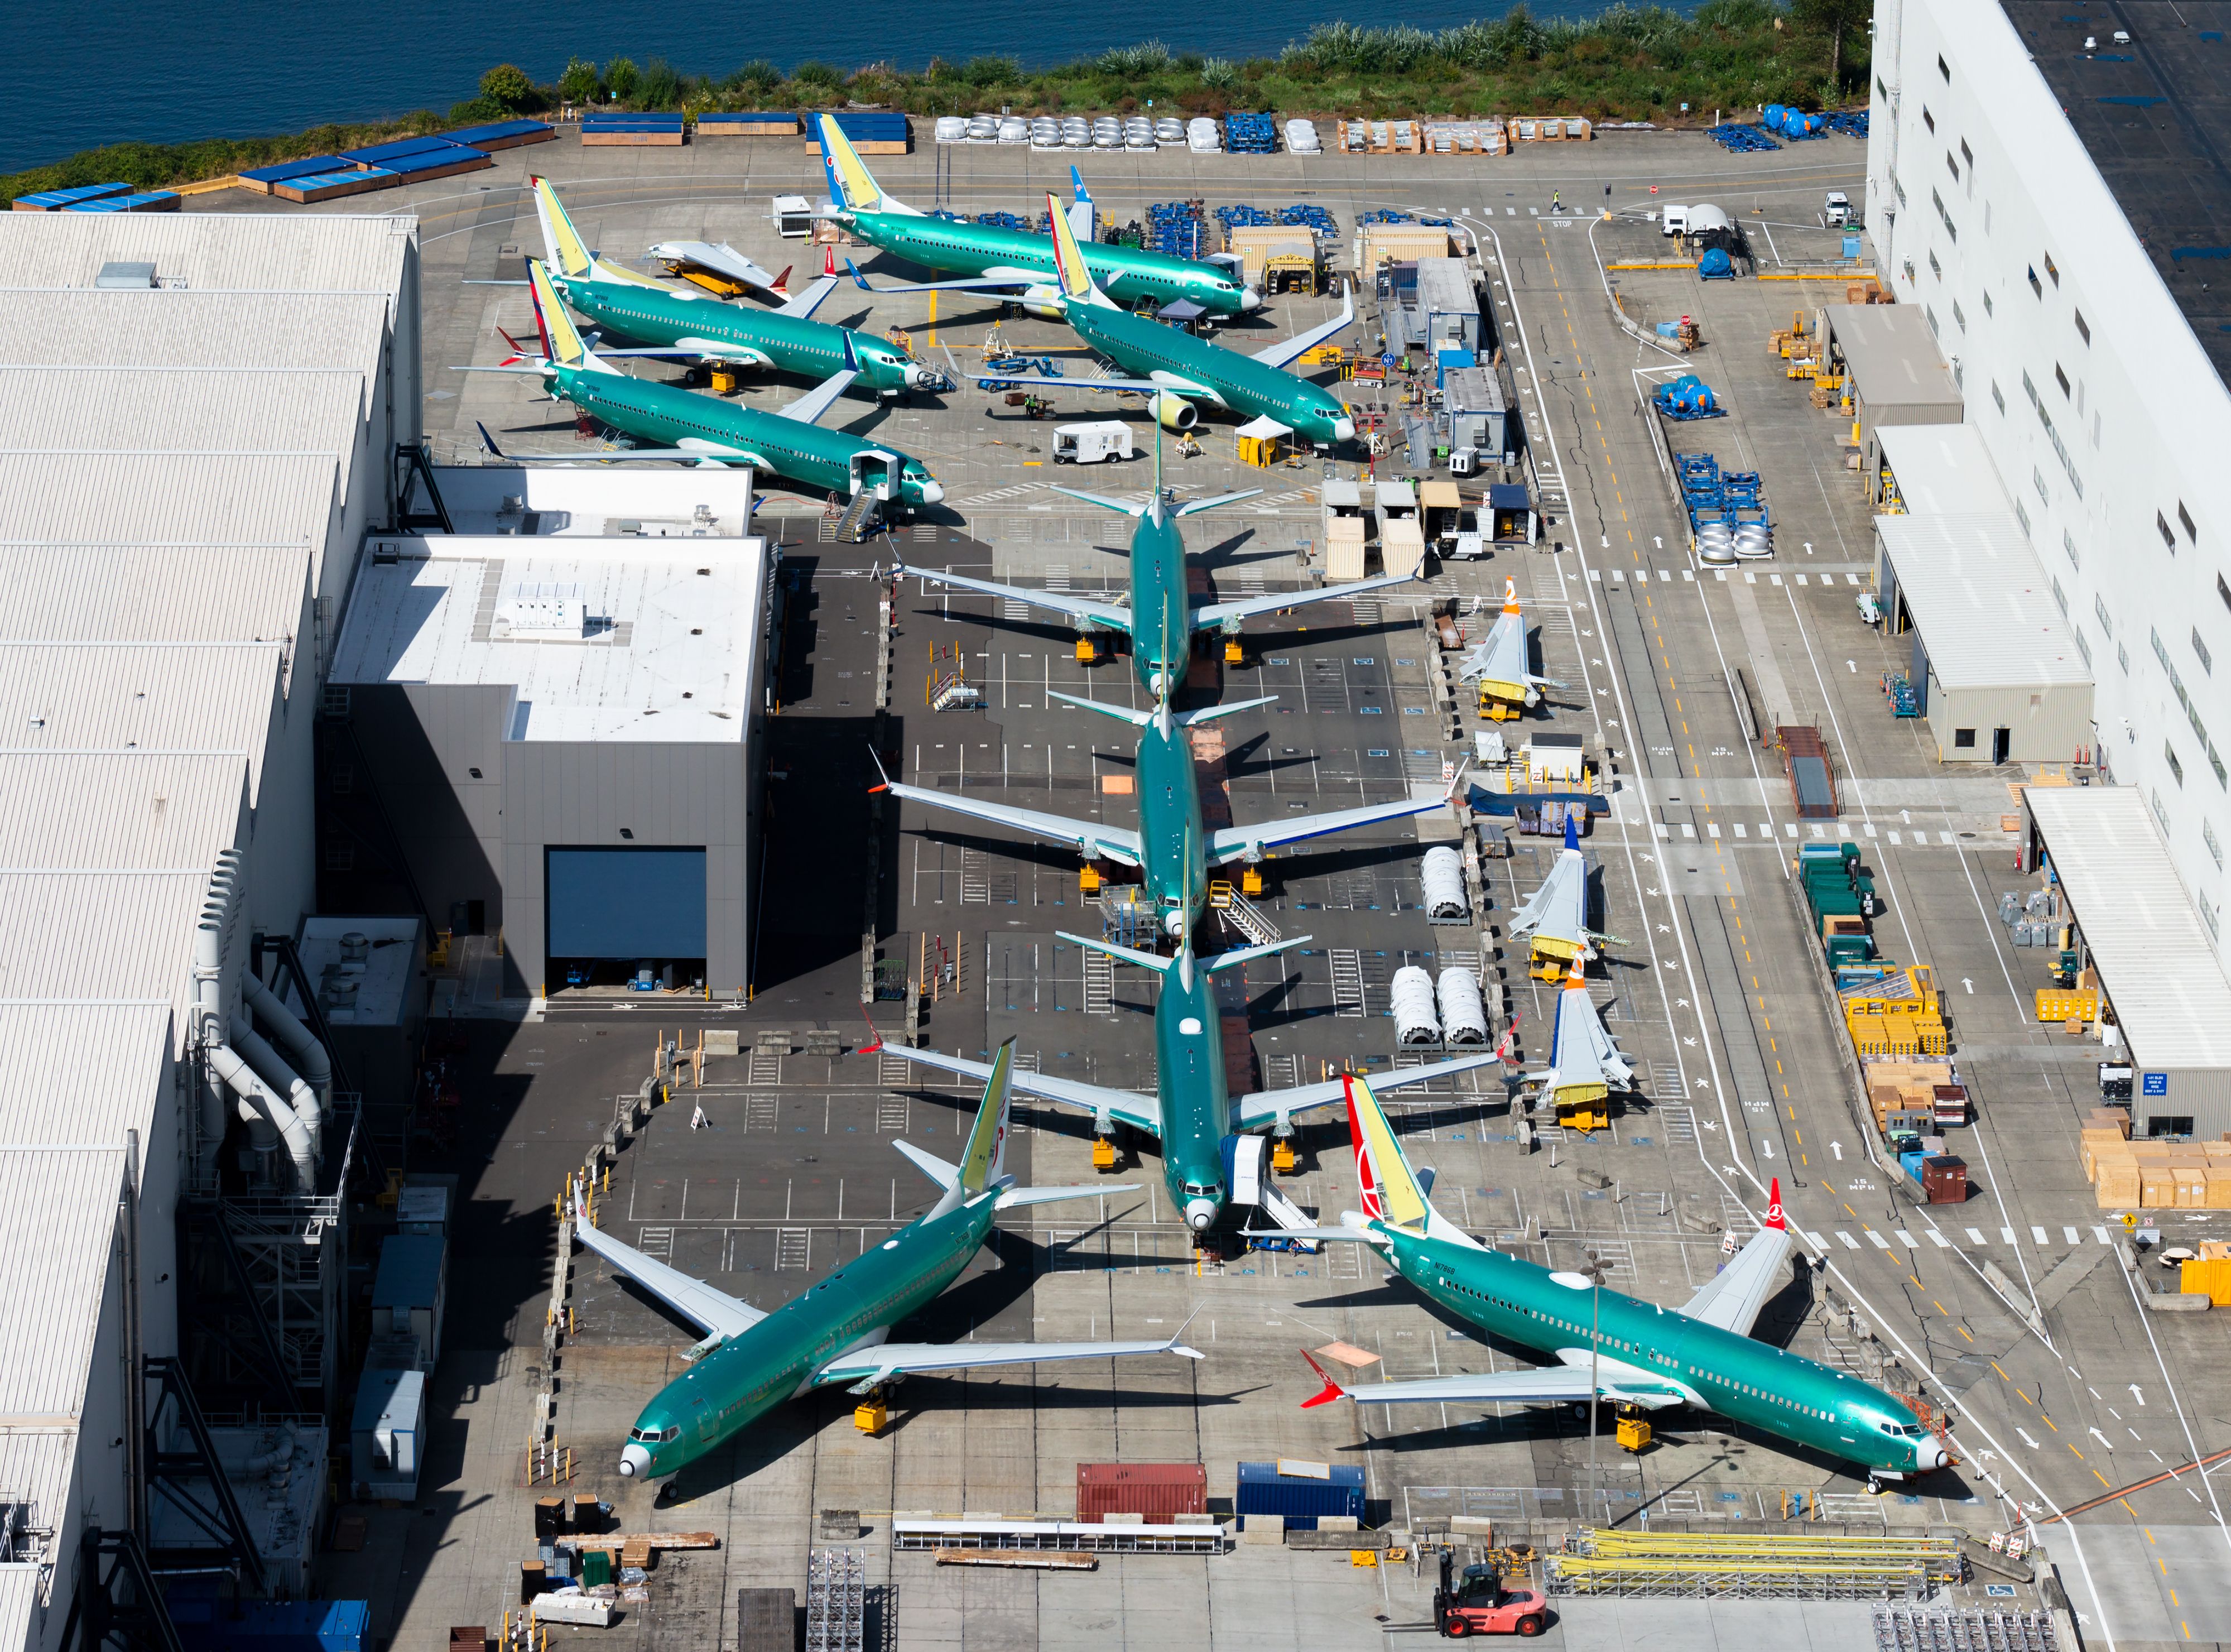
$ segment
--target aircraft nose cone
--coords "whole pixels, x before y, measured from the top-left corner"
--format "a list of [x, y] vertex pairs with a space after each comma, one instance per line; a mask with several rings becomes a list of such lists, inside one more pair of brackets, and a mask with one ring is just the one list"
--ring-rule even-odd
[[1251, 285], [1241, 288], [1240, 308], [1243, 313], [1256, 310], [1263, 306], [1264, 299], [1260, 291]]
[[1188, 1226], [1196, 1232], [1206, 1232], [1215, 1220], [1217, 1207], [1212, 1200], [1197, 1198], [1188, 1202], [1186, 1210], [1186, 1217]]
[[630, 1442], [622, 1451], [619, 1464], [619, 1472], [623, 1477], [634, 1478], [647, 1476], [650, 1469], [650, 1454], [641, 1444]]
[[1344, 443], [1353, 440], [1356, 430], [1352, 418], [1342, 416], [1333, 420], [1334, 440], [1337, 443]]
[[1180, 909], [1175, 909], [1167, 913], [1164, 919], [1164, 929], [1174, 938], [1181, 937], [1185, 933], [1187, 923], [1187, 914]]
[[1949, 1452], [1942, 1441], [1932, 1441], [1919, 1453], [1919, 1467], [1925, 1471], [1941, 1468], [1949, 1462]]
[[941, 502], [946, 495], [941, 484], [932, 479], [923, 481], [921, 489], [922, 502], [927, 504], [934, 504]]

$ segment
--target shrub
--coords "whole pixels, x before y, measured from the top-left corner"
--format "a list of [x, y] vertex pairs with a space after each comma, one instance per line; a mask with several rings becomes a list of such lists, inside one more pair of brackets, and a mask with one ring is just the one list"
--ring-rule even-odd
[[1238, 85], [1239, 79], [1238, 67], [1227, 59], [1212, 57], [1204, 61], [1200, 67], [1199, 75], [1203, 85], [1215, 90], [1228, 91]]
[[1167, 45], [1158, 40], [1149, 40], [1133, 46], [1112, 48], [1103, 53], [1096, 61], [1096, 67], [1105, 74], [1126, 80], [1139, 80], [1166, 71], [1171, 63], [1171, 54]]
[[833, 89], [843, 85], [846, 77], [842, 70], [828, 63], [817, 61], [809, 61], [796, 66], [791, 77], [800, 85]]
[[636, 64], [630, 59], [621, 55], [605, 65], [602, 78], [605, 87], [612, 97], [624, 103], [633, 103], [639, 88], [642, 75]]
[[577, 55], [570, 59], [559, 79], [559, 88], [561, 96], [570, 102], [585, 103], [594, 100], [601, 87], [601, 79], [596, 64]]
[[675, 107], [681, 102], [684, 88], [682, 78], [666, 59], [653, 58], [643, 70], [635, 95], [646, 107], [663, 110]]
[[969, 84], [978, 87], [1006, 86], [1018, 83], [1021, 78], [1019, 66], [1016, 59], [998, 55], [980, 55], [970, 59], [960, 75]]
[[479, 80], [480, 99], [502, 111], [516, 112], [539, 107], [540, 99], [534, 81], [522, 69], [510, 63], [502, 63], [488, 69]]

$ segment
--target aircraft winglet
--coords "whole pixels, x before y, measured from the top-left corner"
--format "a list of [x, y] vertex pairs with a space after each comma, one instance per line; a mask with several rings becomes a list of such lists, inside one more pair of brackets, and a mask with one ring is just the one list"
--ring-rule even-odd
[[1763, 1226], [1788, 1232], [1788, 1227], [1781, 1199], [1778, 1176], [1771, 1180], [1769, 1208]]
[[1347, 1390], [1329, 1374], [1307, 1350], [1302, 1350], [1303, 1357], [1325, 1384], [1323, 1389], [1313, 1397], [1302, 1402], [1302, 1409], [1310, 1409], [1348, 1396]]

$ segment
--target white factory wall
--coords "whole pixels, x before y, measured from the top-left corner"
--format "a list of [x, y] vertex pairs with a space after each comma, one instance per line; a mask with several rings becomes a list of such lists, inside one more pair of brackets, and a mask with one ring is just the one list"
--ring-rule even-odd
[[[2093, 670], [2097, 754], [2116, 782], [2140, 787], [2163, 830], [2179, 873], [2221, 949], [2222, 846], [2231, 834], [2222, 752], [2231, 751], [2231, 587], [2220, 574], [2231, 523], [2220, 487], [2223, 454], [2231, 451], [2231, 398], [2003, 11], [1988, 0], [1878, 0], [1866, 206], [1882, 270], [1898, 302], [1922, 306], [1964, 392], [1968, 423], [1980, 432]], [[2226, 659], [2227, 680], [2212, 677], [2212, 658]]]

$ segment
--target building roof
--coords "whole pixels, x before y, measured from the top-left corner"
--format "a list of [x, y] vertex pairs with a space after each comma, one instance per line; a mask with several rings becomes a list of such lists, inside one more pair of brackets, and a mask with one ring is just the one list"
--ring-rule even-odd
[[389, 300], [378, 292], [302, 293], [226, 290], [121, 292], [86, 288], [0, 288], [0, 362], [11, 366], [122, 365], [151, 367], [350, 369], [374, 377], [387, 336]]
[[0, 642], [0, 752], [97, 752], [152, 751], [230, 754], [247, 759], [252, 787], [260, 785], [262, 764], [276, 708], [286, 650], [279, 644], [100, 645]]
[[1826, 308], [1829, 332], [1849, 368], [1853, 389], [1872, 414], [1892, 407], [1944, 409], [1940, 422], [1958, 422], [1963, 416], [1963, 398], [1942, 357], [1919, 305], [1833, 305]]
[[1924, 643], [1932, 672], [1945, 689], [2089, 686], [2094, 679], [2019, 520], [2010, 515], [1879, 515], [1874, 519], [1879, 539], [1896, 573], [1901, 595]]
[[281, 444], [292, 450], [327, 451], [347, 462], [358, 445], [364, 418], [365, 378], [356, 368], [220, 370], [124, 366], [23, 367], [0, 364], [0, 450], [63, 450], [120, 447], [148, 452], [173, 448], [205, 451], [244, 451]]
[[0, 872], [0, 907], [10, 917], [0, 928], [0, 1003], [166, 1003], [182, 1014], [191, 989], [192, 939], [210, 877], [206, 867], [184, 871]]
[[90, 450], [0, 452], [0, 541], [191, 543], [300, 541], [322, 557], [333, 525], [338, 457], [331, 452], [247, 452]]
[[11, 214], [0, 218], [0, 264], [23, 286], [92, 288], [102, 265], [113, 262], [152, 262], [158, 283], [191, 291], [253, 285], [269, 291], [372, 291], [393, 298], [403, 288], [418, 224], [412, 215], [195, 213], [130, 216], [120, 223], [111, 214]]
[[[0, 1297], [0, 1416], [9, 1426], [44, 1431], [75, 1428], [81, 1416], [114, 1233], [126, 1163], [122, 1143], [111, 1146], [0, 1147], [0, 1245], [16, 1258], [14, 1285]], [[77, 1312], [57, 1312], [61, 1304], [80, 1305]]]
[[1967, 424], [1923, 424], [1883, 426], [1877, 431], [1886, 467], [1893, 473], [1905, 514], [1918, 516], [1956, 515], [2012, 515], [2014, 506], [2000, 481], [1979, 430]]
[[0, 750], [0, 870], [209, 868], [219, 851], [244, 840], [248, 820], [249, 761], [243, 753], [192, 754], [172, 751]]
[[[750, 533], [753, 472], [747, 467], [707, 467], [648, 471], [625, 465], [488, 465], [434, 467], [434, 477], [457, 534], [531, 534], [602, 538], [627, 534], [654, 539], [737, 536]], [[413, 502], [424, 506], [424, 489], [416, 489]]]
[[2136, 1061], [2147, 1068], [2231, 1068], [2231, 983], [2137, 787], [2093, 786], [2087, 787], [2027, 787], [2023, 794]]
[[748, 727], [767, 552], [760, 538], [555, 541], [490, 536], [394, 541], [407, 555], [361, 567], [328, 677], [331, 683], [511, 685], [518, 703], [507, 738], [532, 741], [740, 743]]
[[[10, 1143], [33, 1144], [121, 1142], [126, 1129], [138, 1129], [143, 1144], [149, 1143], [153, 1112], [168, 1089], [176, 1012], [167, 1001], [117, 1001], [37, 1004], [0, 1003], [0, 1137]], [[101, 1059], [72, 1065], [67, 1108], [54, 1105], [55, 1052], [100, 1050]], [[0, 1493], [10, 1488], [5, 1473], [0, 1473]]]
[[[2231, 2], [2213, 0], [2087, 11], [2051, 0], [2001, 0], [2001, 8], [2162, 280], [2221, 379], [2231, 379], [2231, 102], [2223, 94], [2231, 79]], [[2126, 46], [2112, 42], [2112, 31], [2127, 25], [2134, 36]], [[2087, 36], [2098, 42], [2096, 52], [2083, 50]]]
[[0, 614], [0, 641], [279, 642], [290, 646], [307, 621], [312, 552], [305, 544], [61, 544], [0, 541], [0, 588], [7, 596]]

